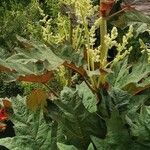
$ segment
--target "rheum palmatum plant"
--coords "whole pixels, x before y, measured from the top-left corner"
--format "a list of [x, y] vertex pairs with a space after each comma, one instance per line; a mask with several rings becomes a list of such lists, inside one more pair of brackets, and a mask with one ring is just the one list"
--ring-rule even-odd
[[[129, 54], [132, 49], [132, 46], [128, 47], [127, 48], [128, 41], [133, 35], [133, 28], [131, 25], [127, 34], [123, 36], [122, 41], [122, 43], [117, 43], [116, 39], [118, 35], [117, 27], [113, 27], [111, 34], [107, 33], [107, 23], [106, 25], [107, 19], [105, 15], [109, 12], [102, 12], [105, 10], [100, 11], [99, 13], [105, 13], [101, 15], [98, 14], [99, 6], [92, 6], [92, 2], [90, 1], [62, 1], [61, 7], [62, 11], [65, 11], [66, 15], [58, 14], [58, 19], [57, 26], [56, 28], [57, 32], [52, 32], [50, 24], [51, 20], [50, 19], [46, 21], [47, 16], [45, 14], [44, 18], [46, 25], [45, 27], [42, 27], [43, 31], [43, 38], [47, 43], [52, 44], [56, 44], [61, 43], [65, 41], [68, 41], [69, 43], [76, 52], [85, 51], [87, 58], [86, 57], [87, 64], [87, 68], [86, 68], [88, 72], [96, 70], [97, 66], [94, 65], [99, 62], [99, 68], [104, 69], [108, 67], [108, 65], [112, 64], [122, 59], [127, 55]], [[116, 57], [115, 58], [112, 62], [107, 62], [108, 50], [112, 48], [114, 46], [116, 46], [118, 52]], [[101, 44], [96, 47], [95, 46], [96, 36], [95, 34], [96, 30], [100, 27], [101, 31], [100, 38], [100, 42]], [[93, 85], [94, 86], [99, 88], [99, 82], [95, 81], [94, 77], [90, 77]], [[108, 7], [112, 7], [113, 3], [115, 3], [115, 1], [113, 2], [106, 2], [108, 3]], [[101, 9], [105, 9], [105, 6], [101, 6]], [[106, 5], [103, 2], [102, 3], [102, 5]], [[83, 6], [87, 6], [86, 8]], [[106, 10], [104, 11], [108, 11], [110, 10]]]
[[[129, 43], [134, 37], [134, 25], [128, 26], [128, 31], [121, 37], [118, 29], [114, 25], [108, 33], [107, 23], [113, 14], [110, 15], [111, 10], [118, 1], [112, 0], [101, 0], [99, 6], [93, 6], [91, 0], [60, 0], [60, 10], [55, 27], [51, 25], [53, 20], [43, 12], [41, 8], [39, 7], [43, 19], [40, 20], [43, 39], [46, 43], [42, 43], [32, 40], [29, 41], [21, 37], [16, 36], [22, 46], [15, 49], [17, 53], [6, 59], [0, 59], [0, 71], [7, 72], [9, 79], [27, 82], [35, 82], [44, 85], [45, 88], [33, 89], [30, 94], [23, 98], [19, 96], [12, 99], [12, 110], [9, 116], [14, 125], [16, 136], [12, 138], [1, 139], [0, 144], [12, 150], [21, 148], [34, 150], [35, 149], [47, 150], [51, 149], [70, 150], [74, 149], [77, 150], [111, 150], [144, 149], [146, 150], [150, 148], [150, 130], [149, 132], [150, 124], [149, 88], [150, 86], [150, 65], [148, 61], [148, 49], [142, 40], [140, 40], [141, 48], [144, 51], [136, 62], [132, 63], [128, 62], [128, 57], [134, 46]], [[108, 62], [109, 53], [115, 46], [116, 52], [115, 58]], [[99, 31], [98, 37], [95, 33]], [[8, 139], [11, 142], [7, 143]]]

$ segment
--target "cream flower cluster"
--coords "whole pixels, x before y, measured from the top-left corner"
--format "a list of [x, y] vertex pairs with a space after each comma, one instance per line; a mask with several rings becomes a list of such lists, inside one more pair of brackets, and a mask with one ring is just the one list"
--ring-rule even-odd
[[[72, 30], [72, 45], [75, 50], [76, 50], [80, 49], [82, 45], [88, 45], [88, 50], [91, 46], [92, 49], [96, 39], [95, 36], [95, 31], [99, 26], [101, 18], [98, 18], [95, 22], [93, 26], [89, 29], [88, 26], [88, 18], [91, 18], [95, 13], [98, 9], [98, 5], [93, 8], [92, 1], [90, 0], [59, 0], [60, 4], [65, 4], [69, 6], [74, 6], [71, 8], [74, 8], [73, 12], [75, 12], [75, 16], [77, 17], [77, 23], [78, 21], [79, 25], [76, 25]], [[58, 44], [64, 41], [69, 41], [71, 36], [70, 35], [70, 19], [65, 16], [58, 14], [58, 16], [56, 22], [57, 24], [55, 29], [53, 28], [52, 27], [52, 19], [48, 19], [48, 16], [44, 14], [43, 10], [39, 7], [39, 10], [40, 12], [43, 17], [44, 18], [39, 21], [45, 26], [41, 26], [43, 32], [42, 33], [43, 39], [48, 43], [54, 43]], [[79, 26], [81, 25], [82, 23], [82, 26]]]
[[96, 40], [95, 33], [96, 29], [98, 29], [101, 23], [102, 18], [101, 17], [97, 19], [94, 23], [89, 32], [90, 38], [90, 42], [89, 40], [90, 44], [89, 42], [90, 46], [93, 46], [94, 45]]
[[116, 27], [113, 27], [111, 31], [111, 34], [107, 33], [109, 34], [105, 35], [105, 43], [108, 49], [110, 49], [114, 46], [117, 46], [117, 41], [114, 39], [116, 39], [118, 35], [118, 31]]
[[88, 17], [93, 16], [95, 12], [96, 11], [98, 10], [98, 6], [94, 6], [93, 8], [92, 1], [90, 0], [60, 0], [60, 3], [63, 3], [69, 5], [73, 5], [75, 9], [75, 14], [78, 18], [78, 22], [81, 23], [83, 23], [83, 19], [85, 21]]
[[51, 21], [53, 20], [49, 19], [48, 20], [48, 15], [45, 14], [43, 10], [39, 7], [38, 8], [39, 10], [42, 17], [43, 17], [39, 22], [45, 25], [40, 27], [43, 29], [42, 30], [42, 36], [44, 41], [49, 42], [51, 38], [52, 35], [51, 30]]
[[[113, 27], [110, 34], [109, 32], [105, 37], [105, 43], [107, 47], [107, 49], [111, 49], [113, 46], [117, 47], [117, 50], [118, 52], [116, 56], [113, 61], [113, 63], [115, 63], [122, 59], [127, 55], [129, 54], [132, 49], [132, 46], [131, 46], [128, 48], [127, 49], [128, 44], [128, 40], [133, 37], [133, 26], [130, 26], [128, 31], [122, 38], [122, 43], [118, 43], [116, 39], [118, 36], [118, 31], [116, 27]], [[96, 28], [100, 25], [101, 21], [101, 18], [99, 18], [94, 24], [90, 30], [90, 42], [91, 50], [90, 48], [89, 50], [87, 45], [86, 47], [88, 50], [88, 54], [90, 58], [91, 62], [100, 62], [100, 58], [101, 46], [100, 46], [97, 48], [93, 49], [93, 47], [91, 46], [93, 46], [96, 39], [94, 38], [95, 34], [95, 32]]]
[[97, 62], [101, 61], [100, 60], [100, 52], [101, 46], [97, 47], [99, 48], [92, 49], [88, 49], [88, 51], [87, 52], [90, 58], [90, 62], [94, 62], [92, 63]]
[[119, 62], [118, 61], [123, 59], [123, 58], [129, 54], [130, 54], [131, 50], [132, 52], [133, 47], [131, 46], [128, 48], [127, 49], [129, 38], [130, 40], [133, 36], [133, 26], [131, 26], [133, 25], [129, 26], [129, 29], [127, 33], [122, 38], [122, 43], [117, 44], [117, 50], [118, 52], [114, 60], [113, 59], [113, 63]]
[[142, 52], [145, 52], [146, 51], [148, 55], [148, 61], [150, 64], [150, 46], [145, 44], [142, 40], [143, 39], [139, 39], [140, 47], [142, 50]]
[[147, 50], [148, 56], [148, 61], [150, 64], [150, 46]]
[[73, 29], [73, 33], [72, 38], [73, 39], [72, 42], [73, 49], [77, 51], [77, 50], [81, 48], [82, 44], [85, 43], [85, 38], [84, 40], [83, 33], [85, 31], [81, 30], [83, 29], [79, 27], [81, 26], [77, 25], [76, 28]]
[[[87, 19], [87, 17], [90, 17], [94, 15], [95, 11], [99, 10], [98, 9], [98, 7], [96, 6], [93, 7], [91, 0], [74, 0], [75, 2], [75, 8], [76, 14], [81, 22], [82, 21], [84, 20], [82, 19]], [[84, 17], [86, 18], [83, 18]]]
[[[129, 28], [128, 33], [127, 34], [123, 36], [121, 45], [120, 42], [117, 47], [118, 52], [121, 52], [127, 49], [127, 47], [126, 47], [128, 44], [128, 40], [132, 38], [133, 36], [133, 27], [132, 24]], [[130, 47], [129, 49], [131, 49]]]
[[[57, 27], [53, 30], [57, 30], [56, 34], [55, 31], [52, 31], [52, 25], [51, 27], [52, 21], [52, 19], [48, 19], [48, 16], [43, 13], [43, 19], [42, 19], [39, 21], [45, 25], [40, 27], [42, 27], [42, 34], [44, 41], [46, 41], [48, 43], [55, 43], [57, 44], [63, 41], [68, 39], [69, 37], [69, 30], [68, 32], [69, 25], [69, 21], [63, 17], [59, 14], [58, 13], [57, 22]], [[42, 15], [42, 12], [41, 13]]]
[[129, 39], [131, 39], [133, 36], [133, 26], [131, 25], [128, 30], [128, 31], [122, 38], [122, 43], [118, 43], [116, 39], [118, 36], [118, 31], [116, 27], [113, 27], [111, 31], [111, 34], [107, 34], [105, 37], [105, 43], [108, 49], [110, 49], [114, 46], [116, 47], [118, 52], [116, 56], [113, 61], [113, 63], [115, 63], [122, 59], [131, 52], [132, 48], [133, 48], [132, 46], [128, 47], [128, 43]]
[[70, 5], [74, 5], [75, 6], [75, 10], [76, 14], [78, 17], [82, 17], [82, 14], [84, 14], [84, 16], [88, 16], [86, 17], [93, 15], [96, 8], [95, 6], [93, 10], [93, 8], [92, 1], [90, 0], [60, 0], [61, 3], [64, 3]]
[[66, 86], [67, 86], [68, 82], [68, 81], [66, 77], [66, 72], [67, 74], [65, 67], [63, 65], [59, 66], [60, 67], [56, 70], [56, 74], [55, 74], [58, 81], [59, 79], [59, 81], [63, 87]]

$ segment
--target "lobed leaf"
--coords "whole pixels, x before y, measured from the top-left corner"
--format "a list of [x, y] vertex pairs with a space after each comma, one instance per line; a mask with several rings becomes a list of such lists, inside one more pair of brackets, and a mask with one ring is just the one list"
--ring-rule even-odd
[[[63, 64], [64, 62], [64, 61], [53, 53], [50, 48], [49, 49], [46, 45], [33, 41], [35, 42], [28, 41], [18, 36], [18, 40], [20, 40], [23, 44], [30, 43], [27, 45], [31, 45], [27, 48], [16, 48], [16, 54], [15, 54], [11, 56], [6, 59], [0, 59], [0, 70], [6, 72], [4, 71], [10, 72], [11, 71], [15, 77], [13, 78], [18, 78], [18, 80], [23, 80], [33, 82], [39, 82], [41, 83], [49, 81], [52, 77], [52, 73], [51, 71], [55, 70], [59, 66]], [[45, 78], [46, 76], [46, 80]]]
[[55, 46], [56, 47], [52, 46], [51, 47], [53, 52], [62, 59], [68, 62], [68, 63], [72, 62], [77, 66], [79, 67], [83, 65], [84, 62], [83, 59], [84, 56], [82, 55], [84, 55], [82, 50], [78, 51], [75, 51], [69, 43], [64, 43], [66, 44]]
[[[62, 132], [61, 134], [65, 136], [63, 142], [68, 143], [75, 146], [80, 149], [86, 149], [87, 147], [90, 143], [90, 135], [94, 135], [96, 136], [103, 137], [105, 134], [105, 125], [102, 119], [94, 112], [93, 111], [95, 111], [95, 108], [89, 107], [88, 105], [84, 106], [83, 103], [86, 101], [93, 100], [89, 97], [93, 97], [93, 95], [90, 96], [90, 92], [88, 96], [86, 96], [81, 92], [84, 92], [82, 88], [84, 87], [83, 85], [79, 86], [76, 90], [70, 89], [66, 87], [61, 93], [60, 99], [53, 102], [56, 104], [48, 103], [48, 113], [49, 115], [52, 119], [57, 121], [59, 125]], [[92, 112], [92, 113], [88, 111], [88, 110], [92, 111]]]
[[80, 97], [82, 97], [82, 102], [84, 106], [88, 111], [92, 113], [92, 112], [96, 112], [97, 110], [97, 102], [96, 95], [94, 95], [90, 89], [88, 87], [85, 82], [83, 82], [79, 85], [77, 85], [77, 89]]
[[140, 150], [142, 149], [147, 150], [148, 147], [141, 145], [141, 144], [134, 141], [129, 134], [127, 129], [125, 125], [125, 123], [117, 111], [118, 110], [114, 110], [112, 113], [112, 114], [111, 118], [106, 121], [108, 130], [107, 133], [106, 137], [105, 139], [101, 139], [93, 136], [91, 136], [91, 138], [97, 150], [125, 150], [129, 149], [136, 150]]
[[128, 11], [124, 13], [121, 14], [118, 18], [118, 20], [112, 21], [112, 25], [113, 23], [114, 25], [123, 29], [130, 25], [133, 25], [136, 33], [135, 37], [136, 36], [140, 35], [139, 34], [149, 30], [150, 28], [150, 16], [146, 15], [141, 12], [136, 10], [131, 10], [133, 11]]
[[108, 75], [108, 81], [112, 87], [118, 88], [129, 92], [130, 93], [134, 95], [139, 92], [140, 92], [145, 89], [150, 87], [150, 82], [149, 78], [150, 72], [150, 66], [148, 62], [147, 63], [147, 58], [144, 57], [144, 56], [140, 59], [144, 59], [142, 61], [135, 63], [137, 64], [128, 65], [127, 60], [127, 59], [124, 61], [117, 64], [113, 68], [113, 73]]
[[150, 148], [150, 143], [149, 145], [150, 141], [150, 106], [142, 106], [140, 109], [140, 113], [136, 113], [136, 114], [133, 118], [133, 114], [131, 114], [131, 112], [126, 116], [126, 120], [130, 126], [131, 131], [131, 135], [136, 138], [136, 141], [140, 144], [141, 144], [148, 149]]

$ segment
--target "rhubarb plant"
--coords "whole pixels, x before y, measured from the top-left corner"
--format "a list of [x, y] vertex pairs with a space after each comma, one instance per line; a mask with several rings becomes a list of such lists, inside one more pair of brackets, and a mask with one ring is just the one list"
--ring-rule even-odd
[[[118, 12], [111, 14], [111, 10], [116, 4], [118, 0], [101, 0], [98, 6], [93, 6], [92, 1], [88, 0], [59, 0], [60, 12], [56, 18], [57, 22], [55, 29], [52, 29], [52, 19], [47, 16], [41, 8], [38, 8], [43, 18], [38, 21], [44, 24], [41, 28], [44, 42], [40, 42], [33, 39], [25, 39], [17, 35], [20, 46], [15, 48], [15, 54], [5, 59], [0, 58], [0, 71], [7, 73], [8, 77], [7, 81], [17, 80], [21, 82], [33, 82], [41, 85], [42, 89], [33, 89], [30, 94], [25, 97], [20, 97], [12, 98], [12, 111], [8, 112], [10, 120], [14, 123], [14, 127], [16, 136], [12, 138], [8, 138], [0, 139], [0, 144], [10, 149], [20, 149], [23, 147], [27, 149], [53, 149], [66, 150], [77, 149], [81, 150], [85, 149], [92, 150], [107, 150], [112, 149], [116, 150], [127, 149], [149, 149], [150, 136], [149, 138], [149, 104], [150, 96], [149, 96], [150, 82], [149, 47], [140, 38], [139, 41], [141, 52], [141, 57], [133, 63], [129, 61], [130, 52], [134, 49], [134, 45], [130, 45], [130, 40], [135, 37], [134, 24], [129, 25], [127, 31], [120, 39], [119, 30], [115, 25], [108, 31], [108, 23], [111, 18], [121, 12], [130, 11], [130, 7], [126, 7]], [[115, 46], [117, 53], [111, 61], [108, 60], [108, 53]], [[99, 28], [99, 38], [96, 37], [96, 32]], [[98, 39], [100, 44], [96, 45]], [[11, 142], [7, 143], [8, 139]]]

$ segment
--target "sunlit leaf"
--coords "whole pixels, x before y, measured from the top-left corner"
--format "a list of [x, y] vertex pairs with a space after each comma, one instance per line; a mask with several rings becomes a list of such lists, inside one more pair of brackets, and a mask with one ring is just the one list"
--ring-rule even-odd
[[44, 91], [40, 89], [34, 89], [36, 90], [32, 90], [30, 94], [30, 95], [27, 96], [27, 104], [28, 108], [29, 108], [33, 111], [37, 110], [37, 107], [38, 109], [41, 105], [42, 106], [46, 105], [47, 94], [46, 91]]
[[[57, 69], [57, 67], [58, 67], [64, 63], [64, 60], [60, 58], [53, 53], [50, 48], [43, 44], [39, 42], [31, 41], [29, 41], [23, 38], [18, 36], [17, 38], [22, 42], [20, 43], [28, 43], [33, 46], [28, 46], [28, 50], [24, 48], [15, 48], [16, 52], [15, 54], [11, 56], [6, 59], [0, 58], [0, 71], [10, 72], [10, 71], [14, 73], [16, 78], [19, 78], [19, 80], [23, 80], [26, 81], [30, 80], [32, 82], [36, 82], [36, 81], [41, 83], [46, 82], [50, 79], [51, 79], [51, 74], [53, 73], [45, 73], [46, 71], [50, 72]], [[38, 78], [42, 77], [41, 78], [41, 79]]]
[[79, 95], [83, 100], [82, 99], [83, 104], [88, 111], [92, 113], [92, 112], [96, 112], [97, 110], [97, 100], [96, 95], [94, 95], [90, 89], [88, 87], [85, 82], [83, 82], [79, 85], [77, 85], [77, 87]]

